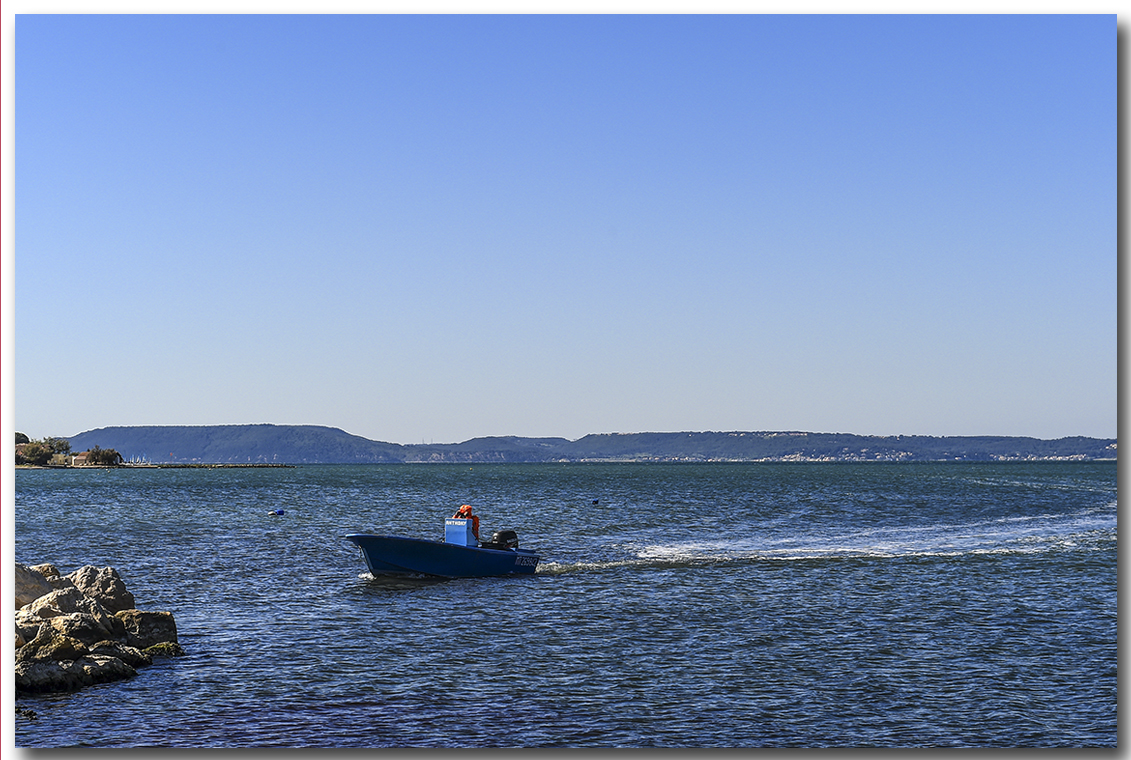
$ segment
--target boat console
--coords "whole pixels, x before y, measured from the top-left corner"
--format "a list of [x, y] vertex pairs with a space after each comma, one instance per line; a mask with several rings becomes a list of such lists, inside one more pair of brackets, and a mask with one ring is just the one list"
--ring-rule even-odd
[[445, 543], [453, 544], [461, 546], [477, 547], [479, 543], [472, 529], [472, 520], [465, 518], [447, 518], [445, 522]]
[[501, 550], [516, 550], [519, 546], [516, 532], [512, 530], [502, 530], [494, 532], [490, 541], [479, 541], [475, 538], [472, 528], [472, 520], [464, 518], [448, 518], [445, 522], [445, 543], [462, 546]]

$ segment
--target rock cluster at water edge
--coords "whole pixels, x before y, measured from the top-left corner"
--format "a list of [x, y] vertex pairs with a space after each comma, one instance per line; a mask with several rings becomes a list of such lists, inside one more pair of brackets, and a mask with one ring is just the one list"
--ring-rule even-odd
[[134, 597], [114, 568], [88, 565], [64, 576], [51, 563], [28, 566], [16, 562], [14, 576], [15, 598], [15, 684], [17, 693], [69, 692], [88, 686], [137, 676], [137, 668], [152, 664], [154, 656], [172, 656], [185, 654], [178, 642], [175, 622], [172, 613], [136, 610]]

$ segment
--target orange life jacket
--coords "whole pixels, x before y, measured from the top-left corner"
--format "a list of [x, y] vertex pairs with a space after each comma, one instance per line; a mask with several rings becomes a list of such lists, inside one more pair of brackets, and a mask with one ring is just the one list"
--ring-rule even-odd
[[470, 519], [472, 522], [472, 532], [476, 539], [479, 540], [479, 517], [472, 514], [472, 508], [468, 505], [462, 505], [453, 516], [453, 519]]

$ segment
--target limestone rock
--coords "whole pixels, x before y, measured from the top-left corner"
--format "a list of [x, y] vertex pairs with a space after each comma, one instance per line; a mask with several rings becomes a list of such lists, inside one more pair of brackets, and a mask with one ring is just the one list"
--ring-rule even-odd
[[17, 562], [15, 566], [15, 571], [13, 576], [15, 595], [15, 609], [19, 609], [24, 606], [33, 602], [41, 596], [51, 593], [54, 589], [44, 576], [28, 567]]
[[127, 645], [142, 649], [166, 642], [177, 643], [177, 633], [175, 621], [173, 616], [170, 612], [150, 611], [144, 611], [133, 609], [120, 611], [115, 614], [117, 618], [124, 626], [126, 632], [125, 641]]
[[18, 661], [15, 665], [15, 684], [17, 692], [30, 693], [64, 692], [73, 691], [83, 686], [78, 678], [65, 669], [61, 663], [53, 661]]
[[15, 615], [15, 655], [16, 691], [24, 693], [41, 693], [74, 691], [85, 686], [128, 678], [137, 674], [136, 668], [152, 664], [154, 657], [183, 655], [184, 651], [177, 641], [176, 625], [172, 613], [143, 611], [135, 609], [133, 595], [127, 590], [116, 569], [89, 565], [62, 577], [57, 568], [49, 563], [28, 567], [17, 563], [15, 577], [17, 611]]
[[[99, 602], [85, 595], [78, 588], [53, 591], [21, 609], [21, 612], [33, 613], [46, 620], [62, 616], [81, 614], [93, 619], [97, 628], [105, 632], [102, 636], [96, 630], [92, 635], [96, 637], [90, 643], [103, 639], [121, 639], [125, 634], [125, 630], [120, 621]], [[83, 635], [82, 640], [88, 640]]]
[[31, 662], [65, 660], [73, 661], [87, 655], [89, 651], [88, 646], [76, 638], [63, 634], [55, 636], [48, 626], [41, 634], [21, 648], [16, 653], [16, 662]]
[[187, 655], [179, 643], [173, 642], [162, 642], [143, 649], [143, 653], [152, 657], [164, 656], [175, 657]]
[[[26, 643], [36, 638], [44, 621], [38, 614], [24, 609], [16, 611], [14, 620], [17, 637]], [[23, 645], [17, 643], [17, 648]]]
[[89, 646], [104, 640], [121, 640], [125, 638], [126, 632], [120, 621], [110, 617], [117, 625], [112, 628], [106, 626], [97, 618], [86, 613], [77, 612], [53, 617], [44, 620], [38, 631], [37, 638], [45, 636], [69, 636], [78, 640]]
[[77, 588], [73, 582], [68, 578], [60, 576], [56, 576], [48, 579], [49, 584], [50, 583], [54, 590], [63, 591]]
[[112, 613], [134, 608], [136, 603], [133, 594], [129, 592], [117, 571], [111, 567], [98, 568], [92, 565], [87, 565], [65, 576], [85, 595], [99, 602]]
[[151, 665], [154, 657], [148, 653], [116, 641], [102, 641], [89, 648], [89, 656], [107, 656], [116, 658], [135, 668]]
[[133, 677], [137, 675], [136, 669], [130, 665], [115, 657], [91, 654], [73, 662], [71, 667], [79, 671], [84, 685], [90, 685], [115, 681]]
[[18, 661], [15, 667], [15, 683], [18, 692], [33, 693], [60, 692], [74, 691], [86, 686], [129, 678], [137, 675], [137, 670], [118, 658], [98, 655], [87, 655], [76, 660], [52, 661]]
[[42, 575], [48, 581], [61, 576], [56, 566], [50, 563], [41, 563], [30, 567], [30, 569]]

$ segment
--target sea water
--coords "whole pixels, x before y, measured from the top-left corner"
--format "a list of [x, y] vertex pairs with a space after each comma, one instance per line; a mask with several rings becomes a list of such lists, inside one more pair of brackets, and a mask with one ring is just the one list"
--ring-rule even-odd
[[[18, 698], [16, 747], [1114, 747], [1117, 743], [1117, 498], [1115, 462], [1007, 463], [833, 463], [304, 466], [284, 469], [34, 470], [15, 472], [15, 557], [24, 564], [54, 563], [64, 574], [86, 564], [116, 567], [142, 609], [173, 612], [186, 656], [160, 659], [131, 679], [70, 694]], [[345, 534], [358, 531], [439, 539], [446, 518], [466, 502], [482, 517], [482, 534], [509, 527], [543, 558], [535, 576], [448, 580], [372, 578]]]

